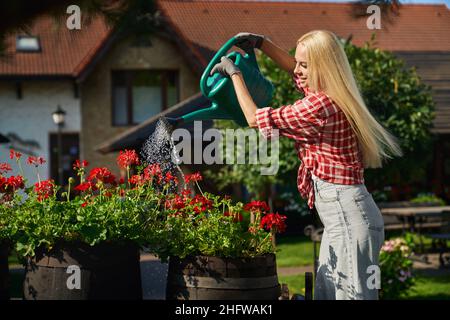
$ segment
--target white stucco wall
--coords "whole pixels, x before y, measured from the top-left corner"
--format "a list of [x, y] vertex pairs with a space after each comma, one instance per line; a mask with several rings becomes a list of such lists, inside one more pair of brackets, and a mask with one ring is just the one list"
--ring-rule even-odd
[[[52, 119], [52, 112], [56, 110], [58, 103], [66, 112], [66, 119], [63, 132], [79, 132], [81, 127], [80, 108], [80, 100], [74, 97], [73, 84], [69, 81], [28, 81], [22, 83], [22, 99], [17, 98], [16, 93], [15, 84], [11, 82], [0, 82], [0, 133], [6, 135], [13, 132], [23, 140], [34, 140], [39, 144], [39, 148], [32, 149], [35, 155], [44, 157], [47, 161], [39, 170], [40, 175], [42, 179], [48, 179], [50, 176], [49, 151], [49, 134], [53, 132], [57, 132], [57, 128]], [[19, 173], [16, 163], [9, 159], [9, 151], [10, 143], [0, 144], [0, 162], [7, 162], [11, 163], [15, 175]], [[22, 160], [22, 165], [25, 175], [29, 182], [34, 184], [37, 180], [36, 174], [33, 168], [26, 164], [26, 159], [28, 155], [24, 154]]]

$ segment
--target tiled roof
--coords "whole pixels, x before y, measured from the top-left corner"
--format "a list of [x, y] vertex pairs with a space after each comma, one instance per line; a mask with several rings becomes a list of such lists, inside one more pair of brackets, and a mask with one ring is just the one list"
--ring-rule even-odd
[[[169, 23], [169, 28], [176, 33], [177, 41], [183, 43], [182, 50], [192, 51], [187, 55], [193, 54], [195, 59], [190, 59], [190, 63], [198, 69], [206, 65], [215, 51], [231, 36], [242, 31], [261, 33], [269, 36], [285, 50], [294, 47], [296, 40], [303, 34], [314, 29], [328, 29], [345, 38], [352, 34], [354, 44], [360, 45], [369, 39], [373, 31], [366, 28], [366, 19], [353, 19], [350, 14], [352, 5], [345, 3], [281, 2], [255, 1], [195, 1], [159, 0], [158, 4]], [[7, 36], [6, 43], [8, 47], [6, 53], [10, 58], [0, 58], [0, 76], [61, 76], [78, 77], [109, 38], [111, 31], [100, 17], [92, 20], [91, 25], [83, 25], [82, 30], [68, 30], [63, 22], [58, 28], [52, 18], [44, 16], [37, 19], [31, 29], [30, 34], [39, 36], [42, 51], [38, 53], [15, 53], [15, 35]], [[445, 5], [427, 5], [405, 4], [401, 6], [399, 16], [394, 16], [392, 24], [387, 23], [382, 16], [382, 30], [376, 30], [378, 47], [393, 51], [450, 51], [450, 12]]]
[[16, 34], [8, 36], [6, 40], [7, 49], [5, 53], [10, 58], [0, 58], [0, 76], [64, 76], [77, 77], [89, 63], [105, 42], [110, 34], [110, 30], [101, 18], [93, 19], [91, 24], [82, 26], [81, 30], [70, 30], [66, 28], [65, 22], [59, 25], [50, 17], [46, 16], [42, 16], [35, 21], [30, 31], [30, 35], [39, 37], [41, 48], [41, 52], [32, 53], [20, 52], [16, 52]]
[[324, 29], [332, 31], [344, 38], [352, 35], [354, 44], [361, 45], [370, 39], [371, 34], [375, 31], [378, 47], [386, 50], [397, 51], [450, 51], [450, 10], [444, 5], [431, 5], [403, 4], [400, 8], [398, 16], [392, 15], [390, 24], [383, 14], [381, 18], [382, 30], [370, 30], [366, 27], [366, 18], [355, 19], [351, 16], [352, 4], [346, 3], [280, 2], [256, 1], [194, 1], [160, 0], [158, 5], [164, 14], [177, 29], [182, 31], [184, 37], [193, 43], [199, 52], [203, 50], [213, 52], [218, 50], [223, 43], [236, 33], [245, 31], [264, 34], [268, 36], [283, 48], [288, 49], [295, 47], [296, 40], [303, 34], [309, 31], [317, 29]]

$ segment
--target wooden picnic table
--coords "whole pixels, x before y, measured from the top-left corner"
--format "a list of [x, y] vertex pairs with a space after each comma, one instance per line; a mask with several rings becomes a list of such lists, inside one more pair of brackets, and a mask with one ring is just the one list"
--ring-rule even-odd
[[424, 216], [440, 216], [443, 212], [448, 211], [450, 212], [450, 206], [428, 206], [426, 207], [411, 207], [389, 208], [382, 208], [381, 211], [383, 215], [393, 215], [401, 217]]
[[419, 206], [415, 207], [381, 208], [382, 215], [389, 216], [395, 216], [401, 219], [405, 227], [403, 231], [405, 231], [407, 224], [411, 232], [416, 232], [419, 237], [421, 251], [423, 252], [423, 244], [421, 231], [423, 227], [439, 227], [439, 223], [435, 223], [423, 224], [427, 217], [434, 217], [441, 216], [445, 213], [450, 213], [450, 206]]

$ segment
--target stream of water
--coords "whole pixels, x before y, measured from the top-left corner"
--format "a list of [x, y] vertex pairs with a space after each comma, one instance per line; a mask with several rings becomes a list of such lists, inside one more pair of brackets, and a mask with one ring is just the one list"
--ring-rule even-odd
[[179, 165], [181, 161], [178, 156], [172, 136], [172, 130], [170, 125], [163, 116], [157, 122], [155, 130], [144, 143], [140, 152], [141, 157], [149, 164], [153, 164], [156, 163], [160, 165], [163, 174], [170, 172], [175, 176], [177, 170], [181, 176], [180, 183], [184, 183], [184, 174]]

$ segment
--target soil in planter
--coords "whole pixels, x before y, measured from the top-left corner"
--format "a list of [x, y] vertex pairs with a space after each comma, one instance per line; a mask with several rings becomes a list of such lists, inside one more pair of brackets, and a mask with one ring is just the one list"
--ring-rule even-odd
[[142, 294], [140, 268], [140, 249], [133, 245], [101, 244], [92, 247], [81, 243], [63, 243], [57, 245], [50, 251], [41, 249], [36, 252], [36, 256], [29, 260], [26, 269], [24, 284], [24, 298], [32, 300], [73, 300], [124, 299], [142, 299]]
[[10, 296], [9, 295], [9, 289], [10, 283], [9, 272], [8, 259], [10, 246], [5, 242], [0, 241], [0, 300], [9, 300]]
[[277, 276], [275, 255], [271, 254], [253, 258], [227, 258], [198, 256], [181, 259], [177, 257], [171, 257], [169, 261], [169, 265], [166, 294], [167, 300], [277, 300], [280, 295], [280, 287]]

